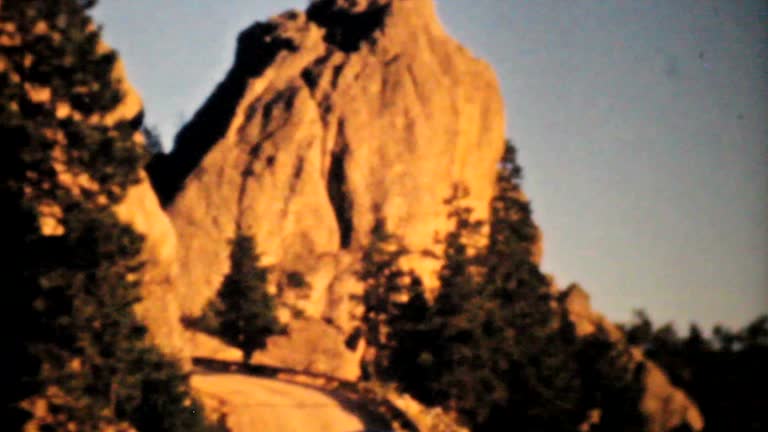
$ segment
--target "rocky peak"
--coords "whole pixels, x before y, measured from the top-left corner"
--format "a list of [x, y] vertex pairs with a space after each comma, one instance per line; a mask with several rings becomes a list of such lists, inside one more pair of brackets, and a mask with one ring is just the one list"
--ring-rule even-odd
[[[440, 250], [437, 240], [448, 228], [446, 200], [455, 184], [465, 184], [471, 193], [466, 201], [480, 218], [486, 217], [494, 183], [495, 167], [503, 148], [503, 104], [493, 71], [447, 36], [440, 26], [431, 1], [314, 1], [306, 13], [288, 12], [244, 30], [239, 37], [235, 62], [223, 81], [178, 136], [172, 153], [151, 163], [150, 172], [178, 232], [182, 304], [185, 313], [196, 315], [216, 290], [228, 268], [229, 241], [238, 229], [255, 237], [266, 262], [274, 267], [275, 285], [285, 300], [312, 318], [321, 319], [344, 334], [353, 328], [356, 304], [351, 300], [361, 289], [354, 276], [356, 258], [376, 217], [384, 217], [390, 229], [401, 236], [412, 253], [404, 261], [422, 275], [427, 284], [434, 284]], [[281, 275], [300, 272], [310, 284], [309, 292], [299, 293], [281, 289]]]

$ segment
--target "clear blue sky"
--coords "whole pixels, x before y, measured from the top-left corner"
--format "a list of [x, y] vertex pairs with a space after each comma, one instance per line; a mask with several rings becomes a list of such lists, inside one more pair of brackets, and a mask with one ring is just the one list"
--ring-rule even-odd
[[[451, 34], [495, 67], [504, 92], [509, 136], [517, 143], [525, 173], [525, 184], [545, 238], [544, 270], [554, 274], [562, 285], [577, 280], [591, 293], [594, 305], [614, 320], [627, 320], [634, 308], [645, 308], [656, 322], [675, 320], [682, 331], [694, 319], [708, 327], [717, 321], [737, 326], [768, 310], [768, 2], [761, 0], [537, 0], [453, 0], [438, 2], [439, 15]], [[143, 95], [149, 123], [160, 127], [167, 147], [182, 121], [193, 114], [231, 65], [237, 33], [251, 23], [290, 8], [304, 8], [306, 0], [163, 0], [104, 1], [95, 14], [105, 26], [106, 39], [122, 53], [130, 78]]]

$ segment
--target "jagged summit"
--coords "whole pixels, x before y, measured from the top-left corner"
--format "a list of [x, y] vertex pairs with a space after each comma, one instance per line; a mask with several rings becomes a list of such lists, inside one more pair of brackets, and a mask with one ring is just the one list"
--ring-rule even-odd
[[[288, 11], [265, 22], [257, 22], [239, 34], [234, 63], [226, 77], [192, 119], [177, 135], [171, 155], [157, 157], [148, 168], [154, 185], [162, 201], [167, 204], [173, 200], [187, 178], [215, 142], [222, 138], [248, 80], [262, 76], [269, 69], [276, 69], [280, 56], [305, 51], [312, 44], [323, 43], [324, 58], [334, 51], [349, 54], [357, 52], [365, 45], [372, 47], [389, 45], [393, 52], [398, 52], [428, 35], [447, 38], [438, 21], [432, 2], [428, 0], [386, 0], [370, 1], [314, 0], [306, 12]], [[302, 75], [310, 87], [317, 86], [312, 80], [314, 74], [308, 70]]]

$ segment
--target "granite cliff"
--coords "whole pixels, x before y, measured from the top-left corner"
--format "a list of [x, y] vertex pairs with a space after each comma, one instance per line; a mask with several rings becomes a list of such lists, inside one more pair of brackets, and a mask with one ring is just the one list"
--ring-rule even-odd
[[[402, 263], [420, 274], [428, 289], [434, 289], [441, 251], [439, 239], [448, 227], [446, 200], [455, 184], [466, 185], [470, 193], [465, 202], [478, 218], [486, 218], [493, 189], [495, 166], [503, 150], [504, 128], [503, 104], [494, 71], [448, 36], [438, 21], [432, 0], [322, 0], [313, 2], [306, 12], [291, 11], [245, 29], [239, 37], [235, 61], [228, 74], [179, 134], [172, 152], [155, 158], [147, 169], [167, 215], [160, 210], [144, 183], [126, 201], [123, 212], [147, 237], [147, 248], [153, 251], [146, 292], [163, 305], [144, 309], [158, 336], [196, 356], [237, 359], [237, 351], [201, 334], [188, 331], [182, 342], [178, 325], [181, 316], [198, 316], [227, 273], [231, 239], [239, 232], [255, 237], [264, 263], [271, 267], [272, 286], [284, 305], [280, 313], [290, 327], [289, 335], [274, 337], [265, 352], [257, 354], [255, 361], [353, 379], [357, 377], [361, 347], [348, 343], [361, 309], [354, 298], [362, 292], [354, 273], [374, 219], [381, 216], [410, 251]], [[655, 366], [636, 353], [636, 361], [646, 363], [646, 394], [642, 407], [652, 420], [652, 431], [670, 430], [685, 423], [699, 431], [703, 423], [696, 405]], [[561, 303], [582, 336], [603, 328], [619, 344], [624, 342], [620, 329], [592, 310], [585, 292], [571, 288], [561, 295]]]
[[[376, 216], [381, 216], [412, 252], [405, 260], [432, 287], [439, 264], [436, 238], [447, 229], [447, 209], [443, 203], [457, 182], [471, 190], [466, 203], [483, 219], [492, 193], [494, 167], [503, 149], [504, 128], [502, 100], [493, 70], [450, 38], [439, 25], [431, 0], [347, 2], [315, 1], [306, 13], [287, 12], [264, 23], [257, 23], [240, 34], [234, 66], [209, 99], [179, 134], [173, 151], [149, 168], [178, 235], [179, 283], [182, 313], [197, 315], [219, 286], [228, 268], [229, 242], [238, 230], [256, 238], [264, 263], [272, 266], [272, 274], [284, 300], [301, 310], [315, 332], [343, 341], [354, 325], [357, 304], [349, 299], [361, 291], [354, 274], [357, 258]], [[320, 350], [300, 350], [286, 342], [287, 353], [302, 352], [295, 366], [313, 363], [319, 371], [354, 377], [357, 363], [355, 350], [335, 353], [346, 360], [329, 364]], [[289, 275], [301, 274], [311, 289], [297, 289], [286, 282]], [[286, 363], [286, 355], [267, 352]]]

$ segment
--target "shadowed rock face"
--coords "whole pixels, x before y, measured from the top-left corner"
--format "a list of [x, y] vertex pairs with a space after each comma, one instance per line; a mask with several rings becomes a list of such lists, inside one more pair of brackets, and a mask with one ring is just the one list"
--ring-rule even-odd
[[256, 238], [265, 263], [273, 266], [276, 286], [288, 272], [301, 273], [312, 288], [306, 293], [283, 290], [282, 298], [304, 311], [306, 316], [347, 335], [354, 326], [358, 306], [350, 297], [361, 292], [353, 273], [359, 253], [377, 214], [385, 218], [391, 230], [402, 236], [412, 253], [404, 262], [422, 275], [428, 285], [434, 285], [440, 251], [435, 239], [448, 228], [444, 202], [455, 183], [464, 183], [471, 191], [466, 203], [475, 209], [475, 216], [485, 218], [504, 137], [502, 100], [493, 71], [446, 35], [436, 17], [431, 0], [358, 2], [314, 1], [307, 13], [289, 12], [246, 29], [239, 37], [235, 64], [208, 100], [179, 134], [173, 152], [151, 164], [149, 172], [179, 235], [179, 283], [182, 312], [196, 315], [216, 291], [228, 269], [229, 241], [238, 229]]

